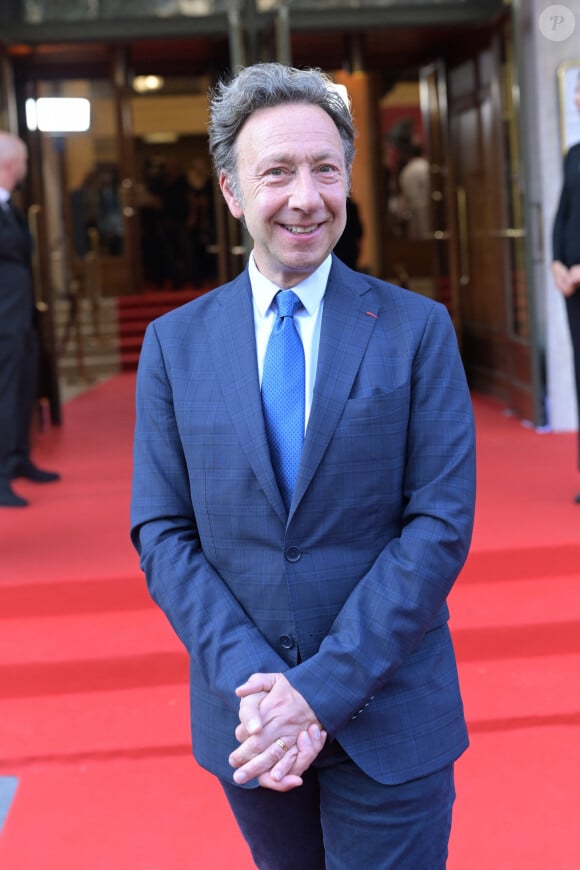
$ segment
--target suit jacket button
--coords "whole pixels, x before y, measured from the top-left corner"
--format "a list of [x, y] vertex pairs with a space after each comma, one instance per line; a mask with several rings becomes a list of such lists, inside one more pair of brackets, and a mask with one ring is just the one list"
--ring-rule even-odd
[[292, 546], [287, 548], [285, 552], [286, 559], [290, 562], [296, 562], [300, 560], [301, 556], [301, 551], [296, 547]]
[[293, 648], [294, 644], [294, 640], [291, 636], [287, 635], [280, 635], [280, 643], [283, 648], [288, 650]]

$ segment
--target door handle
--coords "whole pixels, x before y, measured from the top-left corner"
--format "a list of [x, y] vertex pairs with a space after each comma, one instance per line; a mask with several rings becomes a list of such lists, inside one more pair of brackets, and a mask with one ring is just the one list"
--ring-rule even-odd
[[438, 241], [444, 241], [450, 239], [450, 233], [445, 230], [436, 230], [433, 232], [421, 235], [421, 239], [426, 239]]
[[466, 286], [470, 283], [468, 233], [466, 192], [464, 187], [458, 187], [456, 192], [457, 202], [458, 229], [459, 239], [459, 264], [460, 268], [459, 283], [462, 286]]
[[526, 230], [523, 228], [507, 228], [500, 230], [493, 230], [489, 232], [489, 236], [495, 238], [516, 239], [520, 239], [526, 237]]

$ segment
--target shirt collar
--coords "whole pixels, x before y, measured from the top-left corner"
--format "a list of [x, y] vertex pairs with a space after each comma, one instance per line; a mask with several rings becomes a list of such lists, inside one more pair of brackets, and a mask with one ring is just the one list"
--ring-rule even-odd
[[[330, 254], [316, 270], [316, 271], [295, 286], [291, 288], [301, 300], [303, 306], [309, 315], [314, 314], [320, 304], [325, 292], [332, 261]], [[265, 316], [273, 301], [274, 297], [280, 288], [263, 275], [258, 269], [252, 252], [250, 256], [248, 266], [253, 298], [256, 306], [261, 316]]]
[[6, 190], [4, 188], [0, 187], [0, 203], [2, 204], [6, 204], [10, 198], [11, 194]]

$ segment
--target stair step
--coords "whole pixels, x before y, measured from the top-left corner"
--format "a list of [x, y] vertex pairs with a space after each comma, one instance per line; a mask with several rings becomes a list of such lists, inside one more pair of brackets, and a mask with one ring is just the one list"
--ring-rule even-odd
[[123, 354], [121, 361], [121, 366], [123, 371], [132, 371], [136, 370], [138, 365], [140, 354], [136, 352], [132, 352]]
[[148, 322], [163, 314], [173, 310], [172, 306], [153, 306], [149, 305], [136, 309], [119, 309], [119, 323], [142, 322]]
[[143, 340], [143, 336], [125, 336], [120, 337], [118, 344], [119, 349], [123, 352], [132, 349], [140, 350]]
[[149, 322], [136, 321], [123, 322], [120, 330], [120, 334], [127, 336], [129, 335], [140, 336], [142, 337]]
[[169, 309], [176, 307], [203, 294], [208, 291], [204, 289], [191, 289], [177, 291], [173, 290], [164, 291], [162, 290], [156, 292], [150, 291], [140, 294], [129, 296], [123, 296], [118, 298], [118, 304], [119, 310], [127, 308], [140, 308], [149, 304], [165, 306]]

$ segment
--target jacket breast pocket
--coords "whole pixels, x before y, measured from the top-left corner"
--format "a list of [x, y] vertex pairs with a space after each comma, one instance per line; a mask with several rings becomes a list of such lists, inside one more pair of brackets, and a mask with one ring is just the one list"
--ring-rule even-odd
[[402, 387], [388, 392], [373, 391], [367, 394], [357, 394], [347, 401], [336, 432], [337, 443], [350, 444], [359, 456], [383, 458], [389, 455], [393, 458], [397, 452], [404, 448], [407, 433], [409, 412], [408, 391]]

